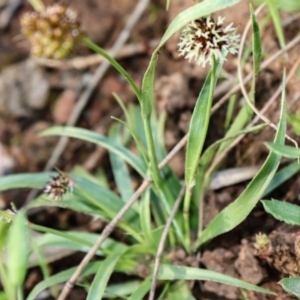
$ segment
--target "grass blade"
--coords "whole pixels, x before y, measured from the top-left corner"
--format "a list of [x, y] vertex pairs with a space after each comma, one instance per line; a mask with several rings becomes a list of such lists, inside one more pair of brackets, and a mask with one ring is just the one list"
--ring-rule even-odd
[[123, 251], [119, 251], [112, 254], [107, 257], [102, 263], [96, 274], [96, 275], [89, 290], [89, 292], [87, 296], [87, 300], [95, 300], [99, 299], [100, 300], [104, 294], [108, 281], [115, 268], [116, 263], [117, 263], [120, 258], [124, 253], [126, 250], [125, 248]]
[[262, 198], [263, 197], [272, 191], [279, 186], [284, 182], [290, 178], [300, 170], [300, 164], [297, 162], [295, 162], [282, 169], [278, 172], [276, 174], [263, 194]]
[[15, 288], [21, 287], [26, 275], [27, 269], [29, 250], [29, 234], [27, 220], [24, 211], [19, 211], [15, 217], [9, 231], [7, 243], [7, 271], [9, 283]]
[[[121, 196], [122, 200], [126, 203], [134, 193], [132, 186], [132, 184], [129, 173], [128, 168], [123, 159], [118, 155], [112, 152], [110, 152], [110, 160], [115, 181]], [[110, 128], [109, 133], [109, 138], [114, 142], [121, 143], [120, 138], [121, 133], [120, 130], [120, 126], [116, 124], [115, 124]]]
[[[35, 300], [38, 294], [44, 290], [48, 288], [57, 284], [59, 284], [66, 281], [70, 278], [77, 268], [78, 267], [74, 267], [72, 268], [54, 275], [38, 283], [33, 289], [27, 297], [26, 300]], [[97, 271], [101, 266], [102, 262], [95, 262], [88, 264], [81, 274], [82, 278], [96, 273]]]
[[250, 9], [252, 25], [252, 42], [253, 62], [253, 67], [254, 73], [253, 80], [255, 81], [257, 77], [260, 70], [260, 67], [262, 55], [262, 51], [260, 33], [259, 26], [256, 19], [255, 14], [251, 5], [250, 4]]
[[117, 143], [112, 141], [106, 137], [95, 132], [88, 130], [80, 128], [70, 127], [64, 127], [56, 126], [42, 132], [40, 136], [48, 136], [55, 135], [71, 137], [76, 138], [94, 143], [101, 146], [123, 158], [126, 162], [134, 168], [140, 175], [144, 177], [146, 173], [146, 166], [143, 160], [121, 145]]
[[211, 281], [225, 284], [233, 286], [244, 289], [251, 290], [262, 293], [271, 294], [275, 295], [276, 294], [268, 290], [246, 282], [232, 277], [227, 275], [222, 274], [212, 271], [204, 269], [188, 267], [183, 266], [165, 265], [161, 265], [158, 277], [159, 280], [207, 280]]
[[[271, 152], [259, 172], [253, 179], [243, 193], [231, 204], [215, 217], [213, 221], [209, 224], [197, 241], [195, 247], [197, 247], [213, 238], [234, 228], [244, 220], [254, 207], [271, 181], [279, 165], [281, 156]], [[286, 127], [285, 96], [285, 74], [284, 72], [283, 81], [282, 101], [279, 127], [275, 139], [275, 143], [284, 143]]]
[[277, 0], [266, 0], [267, 4], [270, 10], [271, 15], [274, 25], [278, 40], [281, 47], [282, 48], [284, 48], [285, 44], [285, 41], [283, 29], [281, 22], [281, 20], [278, 8], [276, 4], [277, 2]]
[[265, 144], [268, 149], [273, 152], [284, 157], [290, 158], [293, 159], [299, 159], [300, 157], [300, 149], [290, 146], [280, 144], [267, 142]]
[[46, 172], [44, 173], [29, 173], [17, 174], [9, 175], [2, 177], [0, 177], [0, 192], [11, 189], [18, 188], [35, 188], [39, 189], [45, 186], [46, 182], [48, 181], [51, 176], [57, 175], [57, 172]]
[[129, 300], [143, 300], [146, 295], [149, 291], [151, 286], [151, 278], [149, 277], [147, 277], [142, 283], [139, 287], [128, 299]]

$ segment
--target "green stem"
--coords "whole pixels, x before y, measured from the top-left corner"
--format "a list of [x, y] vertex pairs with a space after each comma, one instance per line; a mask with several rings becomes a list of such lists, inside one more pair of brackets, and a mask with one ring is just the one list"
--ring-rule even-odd
[[35, 11], [40, 12], [44, 10], [45, 10], [45, 6], [44, 3], [40, 0], [29, 0], [27, 1], [31, 4]]
[[[158, 195], [161, 200], [168, 215], [171, 213], [171, 205], [173, 205], [173, 196], [161, 175], [160, 171], [158, 167], [158, 163], [155, 148], [151, 126], [150, 117], [143, 116], [145, 131], [146, 139], [148, 147], [148, 154], [150, 161], [150, 165], [149, 169], [154, 182], [154, 185]], [[186, 249], [188, 252], [188, 250], [184, 242], [184, 237], [180, 228], [178, 224], [174, 218], [173, 225], [177, 236], [183, 245]], [[170, 245], [174, 248], [176, 243], [175, 233], [171, 230], [169, 232]]]
[[113, 58], [103, 49], [94, 43], [89, 39], [88, 38], [83, 36], [81, 40], [85, 45], [96, 53], [104, 57], [120, 74], [122, 74], [132, 88], [136, 96], [141, 103], [141, 94], [138, 88], [135, 83], [131, 77], [123, 67]]
[[15, 295], [15, 291], [14, 287], [10, 284], [8, 277], [7, 272], [5, 268], [1, 257], [0, 259], [0, 277], [1, 281], [5, 294], [6, 295], [8, 299], [12, 299], [12, 300], [16, 299]]
[[143, 117], [145, 132], [148, 149], [148, 154], [150, 161], [150, 172], [153, 179], [153, 180], [158, 187], [160, 187], [162, 180], [158, 166], [158, 162], [156, 154], [154, 142], [153, 138], [151, 125], [150, 118], [146, 117]]
[[23, 300], [24, 298], [24, 296], [22, 286], [20, 286], [19, 288], [18, 286], [17, 293], [17, 299], [19, 300]]

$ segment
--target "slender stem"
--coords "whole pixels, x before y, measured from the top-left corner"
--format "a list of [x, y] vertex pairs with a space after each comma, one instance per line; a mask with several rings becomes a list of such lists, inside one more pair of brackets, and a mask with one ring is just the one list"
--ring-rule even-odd
[[[169, 195], [168, 191], [167, 191], [160, 173], [158, 165], [153, 137], [150, 118], [151, 117], [143, 116], [144, 125], [146, 138], [148, 149], [148, 155], [150, 162], [150, 167], [149, 165], [150, 173], [152, 178], [158, 195], [163, 203], [167, 213], [168, 214], [170, 213], [170, 209], [168, 209], [169, 205], [167, 200]], [[174, 235], [171, 231], [170, 234], [170, 241], [171, 245], [175, 246], [175, 239]]]
[[204, 196], [207, 189], [208, 183], [208, 181], [205, 175], [202, 179], [203, 181], [202, 186], [199, 197], [198, 218], [198, 229], [197, 238], [201, 238], [200, 237], [202, 233], [203, 227], [203, 219], [204, 201]]
[[139, 101], [141, 101], [141, 95], [139, 90], [135, 83], [131, 77], [125, 69], [112, 57], [103, 49], [94, 43], [89, 39], [86, 37], [82, 37], [81, 41], [88, 47], [96, 53], [104, 57], [120, 74], [122, 74], [132, 88], [135, 93], [135, 94]]
[[[174, 198], [173, 197], [168, 187], [161, 176], [160, 169], [158, 165], [157, 159], [151, 126], [150, 117], [143, 116], [145, 131], [146, 139], [148, 147], [148, 154], [150, 161], [150, 170], [153, 181], [158, 194], [159, 195], [164, 206], [167, 214], [168, 216], [171, 212], [170, 204], [173, 205], [173, 201], [170, 200]], [[184, 238], [180, 228], [175, 219], [173, 223], [178, 237], [182, 243], [184, 247], [188, 250], [184, 242]], [[175, 246], [175, 237], [172, 231], [169, 231], [170, 242], [173, 247]]]
[[17, 299], [19, 300], [23, 300], [24, 298], [24, 296], [22, 286], [20, 286], [19, 288], [18, 286], [17, 293]]
[[31, 4], [35, 11], [41, 12], [41, 11], [45, 10], [45, 6], [43, 2], [40, 0], [29, 0], [27, 1]]
[[159, 171], [157, 158], [155, 148], [152, 132], [151, 124], [150, 119], [149, 117], [144, 117], [143, 115], [144, 126], [146, 138], [148, 149], [148, 154], [150, 161], [150, 168], [151, 176], [154, 182], [154, 183], [158, 185], [158, 187], [161, 186], [162, 179]]

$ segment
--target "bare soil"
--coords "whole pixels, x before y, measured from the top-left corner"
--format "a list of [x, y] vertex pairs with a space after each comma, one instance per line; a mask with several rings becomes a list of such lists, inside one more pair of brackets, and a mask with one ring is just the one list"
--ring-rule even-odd
[[[23, 2], [14, 12], [5, 28], [0, 29], [0, 81], [4, 82], [4, 88], [0, 92], [0, 176], [22, 172], [38, 172], [43, 170], [57, 142], [57, 138], [38, 138], [38, 132], [54, 125], [65, 125], [82, 89], [83, 83], [97, 67], [92, 65], [80, 70], [72, 69], [68, 70], [54, 69], [36, 64], [29, 57], [29, 46], [20, 33], [19, 18], [22, 13], [31, 9], [27, 2]], [[195, 282], [191, 286], [197, 299], [260, 299], [295, 299], [290, 295], [285, 293], [277, 283], [284, 276], [300, 276], [299, 251], [299, 228], [284, 225], [275, 220], [263, 210], [259, 203], [245, 221], [232, 231], [215, 239], [204, 249], [201, 259], [201, 267], [230, 275], [275, 291], [278, 296], [269, 296], [247, 291], [245, 296], [236, 288], [211, 282]], [[208, 71], [178, 57], [176, 50], [178, 36], [174, 35], [161, 52], [157, 68], [155, 88], [156, 96], [156, 106], [159, 112], [166, 111], [167, 117], [165, 139], [167, 149], [171, 149], [188, 131], [189, 122], [198, 93]], [[132, 76], [139, 87], [149, 61], [152, 49], [151, 44], [161, 37], [170, 21], [182, 10], [194, 4], [194, 1], [172, 0], [170, 10], [165, 11], [165, 1], [156, 0], [151, 3], [131, 35], [128, 44], [145, 44], [145, 51], [128, 55], [119, 60], [122, 65]], [[117, 38], [136, 3], [128, 0], [106, 2], [92, 0], [84, 1], [74, 0], [71, 5], [79, 14], [82, 25], [88, 37], [108, 50]], [[106, 134], [112, 122], [110, 116], [121, 116], [121, 112], [111, 93], [116, 92], [126, 103], [137, 103], [133, 93], [115, 70], [110, 69], [95, 90], [76, 125]], [[268, 153], [262, 142], [273, 140], [274, 129], [266, 128], [258, 134], [247, 135], [228, 155], [219, 169], [258, 166], [262, 164]], [[92, 173], [100, 167], [110, 172], [106, 151], [72, 138], [55, 166], [67, 172], [79, 164]], [[289, 72], [300, 51], [300, 44], [288, 52], [288, 61], [283, 56], [259, 74], [256, 98], [256, 104], [259, 109], [272, 95], [280, 83], [284, 66]], [[30, 217], [34, 222], [59, 229], [83, 229], [93, 232], [101, 232], [103, 224], [91, 225], [90, 217], [61, 209], [49, 208], [41, 214], [34, 214]], [[204, 225], [208, 224], [214, 216], [235, 199], [246, 187], [247, 181], [207, 192], [205, 200]], [[298, 203], [300, 178], [297, 174], [266, 198], [283, 199], [292, 203]], [[224, 11], [227, 23], [234, 22], [238, 27], [238, 32], [242, 33], [249, 18], [248, 1], [242, 1], [237, 6]], [[207, 141], [207, 145], [223, 136], [226, 104], [212, 117]], [[262, 38], [263, 50], [268, 55], [276, 53], [280, 48], [272, 23], [269, 21], [263, 30]], [[0, 193], [0, 209], [8, 208], [10, 201], [21, 207], [29, 193], [28, 189]], [[267, 233], [272, 243], [272, 253], [267, 259], [258, 255], [253, 246], [255, 235], [260, 232]], [[82, 252], [54, 259], [50, 266], [52, 274], [77, 264], [82, 258]], [[291, 102], [299, 91], [299, 76], [295, 76], [287, 85], [288, 110], [292, 113], [299, 109], [299, 104]], [[288, 23], [291, 14], [283, 13], [285, 38], [288, 43], [300, 29], [299, 18]], [[43, 278], [38, 268], [32, 268], [28, 274], [25, 286], [27, 293]], [[182, 178], [184, 173], [184, 150], [172, 160], [171, 165], [176, 174]], [[265, 115], [276, 123], [278, 119], [279, 103], [279, 98]], [[230, 74], [235, 75], [238, 58], [230, 56], [224, 68]], [[74, 53], [72, 57], [87, 57], [92, 53], [81, 45]], [[75, 288], [69, 299], [84, 299], [86, 295], [83, 289]], [[251, 71], [252, 65], [250, 61], [245, 67], [245, 75]], [[119, 239], [124, 237], [117, 230], [112, 237]], [[114, 276], [114, 281], [127, 280], [121, 276]], [[216, 102], [230, 87], [217, 95]], [[300, 142], [289, 127], [288, 133]], [[264, 20], [265, 10], [259, 20]], [[250, 37], [245, 45], [250, 46]], [[0, 12], [0, 17], [4, 12], [5, 6]], [[54, 1], [44, 1], [50, 4]]]

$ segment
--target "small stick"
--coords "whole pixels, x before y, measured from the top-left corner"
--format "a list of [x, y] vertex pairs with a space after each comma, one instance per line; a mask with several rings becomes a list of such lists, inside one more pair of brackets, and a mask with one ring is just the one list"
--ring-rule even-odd
[[[54, 68], [62, 70], [66, 70], [75, 69], [79, 70], [84, 69], [101, 63], [106, 60], [104, 57], [98, 54], [93, 54], [85, 57], [81, 57], [81, 56], [63, 60], [57, 60], [38, 57], [33, 57], [34, 61], [40, 65], [45, 67]], [[131, 44], [123, 46], [115, 57], [117, 59], [121, 59], [127, 57], [145, 53], [151, 48], [155, 48], [159, 45], [159, 40], [152, 40], [149, 44], [141, 43]], [[112, 54], [112, 50], [106, 50], [111, 56]]]
[[[227, 154], [227, 153], [241, 141], [245, 135], [245, 134], [236, 138], [229, 147], [225, 150], [215, 159], [206, 173], [208, 178], [213, 171], [220, 162]], [[280, 85], [272, 96], [260, 111], [260, 114], [264, 114], [273, 103], [280, 94], [282, 90], [282, 86]], [[300, 63], [300, 57], [299, 57], [288, 74], [287, 78], [286, 79], [286, 83], [288, 83], [295, 73]], [[247, 126], [246, 128], [249, 128], [255, 125], [260, 119], [261, 118], [257, 115]]]
[[156, 284], [157, 279], [158, 275], [159, 267], [163, 252], [166, 239], [173, 220], [178, 209], [180, 204], [181, 204], [184, 194], [185, 190], [185, 186], [182, 186], [181, 190], [174, 204], [173, 208], [167, 221], [160, 240], [157, 251], [152, 278], [152, 281], [151, 288], [148, 300], [154, 300]]
[[[261, 71], [265, 69], [279, 57], [291, 49], [295, 46], [300, 42], [300, 35], [298, 36], [297, 36], [282, 49], [277, 52], [261, 64], [261, 68], [260, 69]], [[239, 84], [235, 86], [220, 99], [212, 108], [211, 112], [213, 113], [216, 111], [228, 100], [231, 95], [239, 91], [241, 89], [240, 88]], [[252, 78], [253, 74], [253, 72], [251, 72], [244, 78], [243, 83], [245, 84], [249, 82]]]
[[[246, 39], [246, 37], [251, 25], [251, 21], [249, 20], [247, 25], [244, 31], [241, 41], [241, 43], [238, 55], [238, 68], [237, 68], [240, 87], [241, 90], [244, 97], [246, 101], [249, 106], [258, 117], [266, 123], [270, 123], [269, 124], [273, 129], [278, 130], [278, 127], [266, 117], [262, 114], [260, 112], [254, 105], [250, 100], [245, 87], [243, 80], [242, 69], [242, 65], [241, 61], [242, 59], [242, 55]], [[298, 145], [296, 141], [286, 134], [285, 133], [285, 137], [289, 140], [294, 143], [298, 149]], [[261, 11], [265, 4], [262, 4], [255, 12], [256, 16]]]

